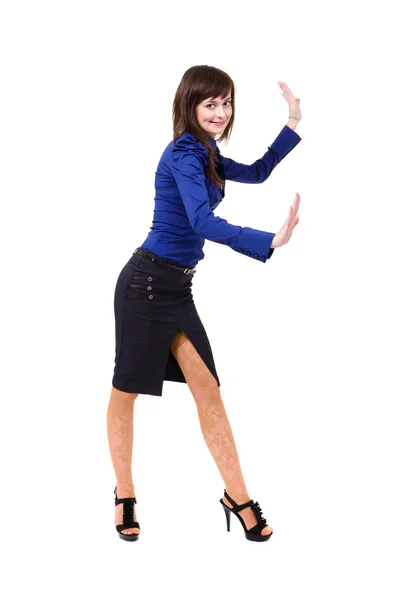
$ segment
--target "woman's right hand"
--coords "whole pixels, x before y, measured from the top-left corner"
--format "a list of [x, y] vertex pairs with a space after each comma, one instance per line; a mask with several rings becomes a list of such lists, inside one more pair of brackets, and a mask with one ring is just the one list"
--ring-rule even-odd
[[294, 228], [297, 224], [299, 220], [298, 210], [300, 201], [300, 195], [296, 191], [295, 199], [289, 209], [289, 214], [286, 220], [280, 230], [276, 234], [273, 239], [271, 244], [271, 248], [276, 248], [282, 246], [287, 243], [290, 239]]

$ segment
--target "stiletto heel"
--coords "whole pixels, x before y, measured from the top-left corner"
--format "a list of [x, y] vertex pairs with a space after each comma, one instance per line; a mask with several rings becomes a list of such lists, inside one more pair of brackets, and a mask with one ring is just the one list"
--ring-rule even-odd
[[[232, 508], [228, 506], [224, 503], [222, 497], [220, 500], [225, 512], [227, 524], [227, 531], [230, 531], [230, 516], [231, 512], [235, 514], [239, 520], [244, 530], [246, 538], [251, 541], [258, 541], [256, 542], [266, 541], [271, 537], [272, 533], [265, 535], [261, 534], [263, 528], [267, 526], [267, 521], [262, 515], [262, 510], [258, 502], [251, 500], [243, 504], [239, 505], [227, 494], [226, 489], [224, 489], [224, 495], [228, 501], [232, 504]], [[251, 507], [257, 519], [257, 524], [249, 530], [246, 528], [244, 520], [238, 513], [247, 507]]]
[[227, 507], [222, 501], [222, 503], [225, 513], [227, 525], [227, 530], [229, 533], [230, 529], [230, 512], [229, 507]]
[[115, 506], [121, 503], [123, 504], [123, 523], [116, 525], [116, 529], [118, 532], [120, 538], [127, 541], [136, 541], [140, 535], [138, 533], [124, 534], [122, 530], [130, 528], [136, 528], [140, 529], [139, 522], [134, 521], [133, 518], [134, 504], [137, 503], [136, 497], [128, 498], [122, 498], [118, 499], [116, 491], [117, 489], [117, 485], [114, 490], [115, 498]]

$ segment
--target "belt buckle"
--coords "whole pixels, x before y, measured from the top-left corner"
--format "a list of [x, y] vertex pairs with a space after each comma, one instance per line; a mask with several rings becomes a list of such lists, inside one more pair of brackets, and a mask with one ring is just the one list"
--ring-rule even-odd
[[185, 268], [184, 271], [185, 274], [193, 273], [196, 272], [196, 269], [191, 269]]

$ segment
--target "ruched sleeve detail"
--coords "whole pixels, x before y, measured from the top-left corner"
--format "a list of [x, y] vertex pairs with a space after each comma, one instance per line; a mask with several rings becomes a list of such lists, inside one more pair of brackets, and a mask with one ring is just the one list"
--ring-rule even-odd
[[227, 245], [234, 250], [264, 262], [272, 255], [271, 243], [275, 234], [251, 228], [230, 224], [226, 220], [214, 215], [210, 208], [210, 203], [206, 185], [204, 168], [208, 163], [208, 150], [191, 134], [185, 133], [177, 140], [172, 151], [171, 171], [178, 187], [191, 227], [201, 237], [219, 243]]
[[208, 152], [204, 145], [199, 142], [191, 133], [186, 133], [181, 136], [177, 140], [172, 151], [172, 158], [173, 162], [178, 161], [184, 156], [193, 156], [197, 157], [200, 162], [204, 165], [204, 167], [208, 165]]

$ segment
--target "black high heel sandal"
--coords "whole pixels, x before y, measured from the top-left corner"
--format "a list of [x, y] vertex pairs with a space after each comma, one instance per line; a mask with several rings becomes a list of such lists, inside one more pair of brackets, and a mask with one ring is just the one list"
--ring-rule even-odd
[[115, 506], [123, 502], [123, 523], [116, 525], [116, 529], [118, 532], [120, 538], [127, 541], [136, 541], [140, 535], [138, 533], [124, 534], [121, 530], [131, 528], [136, 528], [140, 529], [139, 523], [133, 520], [133, 515], [134, 503], [137, 503], [136, 497], [130, 498], [122, 498], [118, 499], [116, 491], [117, 489], [117, 485], [114, 490], [115, 498]]
[[[272, 533], [265, 535], [260, 534], [262, 530], [267, 524], [266, 519], [262, 517], [262, 510], [258, 502], [251, 500], [243, 504], [239, 505], [228, 495], [225, 488], [224, 495], [231, 504], [232, 504], [233, 508], [231, 508], [224, 503], [221, 497], [220, 502], [224, 508], [227, 524], [227, 531], [230, 532], [230, 516], [232, 511], [237, 516], [243, 527], [245, 533], [245, 537], [249, 540], [259, 542], [266, 541], [271, 537]], [[247, 507], [251, 507], [257, 519], [257, 524], [248, 530], [242, 517], [238, 513]]]

